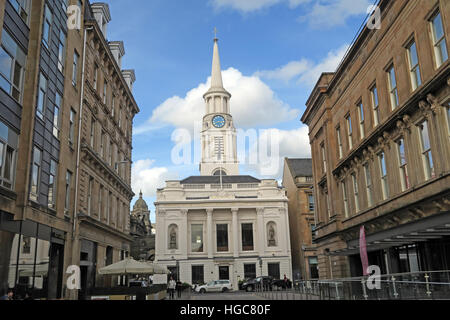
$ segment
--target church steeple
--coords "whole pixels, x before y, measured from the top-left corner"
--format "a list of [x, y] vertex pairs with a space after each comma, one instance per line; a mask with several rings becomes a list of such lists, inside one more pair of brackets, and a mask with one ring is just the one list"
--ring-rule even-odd
[[218, 44], [218, 40], [216, 37], [214, 40], [214, 46], [213, 57], [211, 79], [211, 88], [223, 89], [222, 73], [221, 72], [220, 58]]

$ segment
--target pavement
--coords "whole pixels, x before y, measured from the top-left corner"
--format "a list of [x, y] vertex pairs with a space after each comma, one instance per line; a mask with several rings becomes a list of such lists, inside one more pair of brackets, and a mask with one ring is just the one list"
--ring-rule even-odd
[[248, 301], [283, 300], [317, 300], [320, 298], [316, 296], [307, 296], [299, 293], [295, 293], [291, 291], [276, 291], [260, 293], [254, 293], [252, 292], [248, 293], [244, 291], [232, 291], [234, 292], [220, 293], [208, 293], [204, 294], [184, 292], [180, 299], [175, 294], [175, 300], [190, 301], [228, 301], [235, 300]]

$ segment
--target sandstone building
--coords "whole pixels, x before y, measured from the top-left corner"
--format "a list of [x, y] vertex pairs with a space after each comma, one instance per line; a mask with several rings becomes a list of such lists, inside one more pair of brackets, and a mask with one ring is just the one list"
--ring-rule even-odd
[[313, 163], [314, 189], [317, 201], [317, 240], [320, 277], [324, 279], [351, 276], [361, 276], [363, 272], [359, 255], [359, 234], [361, 227], [365, 227], [370, 264], [379, 265], [385, 274], [434, 270], [448, 270], [450, 258], [450, 75], [448, 52], [450, 37], [450, 3], [446, 1], [390, 1], [382, 0], [379, 4], [381, 11], [381, 30], [364, 28], [335, 72], [322, 74], [309, 99], [302, 121], [309, 126]]

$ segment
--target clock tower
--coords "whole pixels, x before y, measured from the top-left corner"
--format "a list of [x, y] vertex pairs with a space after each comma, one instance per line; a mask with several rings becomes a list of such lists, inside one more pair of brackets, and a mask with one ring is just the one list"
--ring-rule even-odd
[[223, 85], [218, 45], [218, 39], [214, 38], [214, 45], [211, 82], [211, 88], [205, 93], [204, 98], [206, 109], [206, 113], [203, 119], [203, 124], [201, 136], [202, 160], [200, 164], [200, 171], [202, 176], [221, 175], [226, 175], [230, 176], [239, 175], [239, 163], [237, 157], [237, 148], [236, 129], [234, 126], [233, 119], [230, 113], [230, 104], [231, 94], [224, 89]]

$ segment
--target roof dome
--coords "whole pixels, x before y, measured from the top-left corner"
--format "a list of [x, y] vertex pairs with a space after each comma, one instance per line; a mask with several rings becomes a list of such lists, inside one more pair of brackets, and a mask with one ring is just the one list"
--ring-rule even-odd
[[134, 205], [133, 210], [133, 211], [136, 210], [140, 209], [146, 211], [148, 211], [148, 207], [143, 197], [142, 190], [139, 195], [139, 198]]

